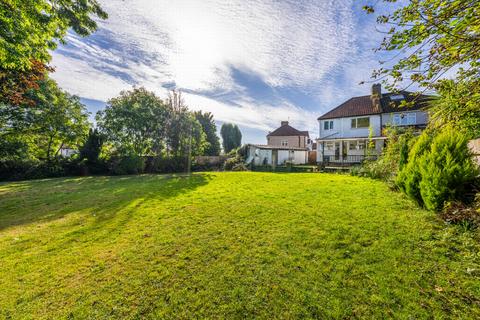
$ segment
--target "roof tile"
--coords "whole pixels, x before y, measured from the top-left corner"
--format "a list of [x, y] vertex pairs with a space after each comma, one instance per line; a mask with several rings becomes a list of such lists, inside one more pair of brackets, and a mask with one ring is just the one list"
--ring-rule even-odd
[[[318, 120], [348, 117], [379, 114], [409, 110], [417, 110], [425, 108], [427, 105], [427, 100], [432, 97], [425, 95], [421, 95], [416, 98], [411, 92], [402, 91], [399, 93], [388, 93], [382, 94], [381, 103], [382, 109], [381, 111], [374, 108], [370, 95], [351, 98], [318, 118]], [[415, 101], [414, 105], [411, 107], [399, 107], [401, 100], [394, 101], [389, 97], [400, 94], [404, 96], [407, 102]]]

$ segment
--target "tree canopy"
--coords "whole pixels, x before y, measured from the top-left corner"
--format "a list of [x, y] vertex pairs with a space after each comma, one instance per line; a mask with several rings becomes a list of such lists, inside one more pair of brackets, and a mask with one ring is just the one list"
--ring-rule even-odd
[[97, 17], [103, 19], [107, 19], [107, 13], [103, 11], [97, 0], [5, 0], [0, 2], [0, 69], [25, 71], [30, 69], [33, 61], [38, 61], [46, 64], [50, 59], [49, 51], [56, 48], [58, 41], [63, 42], [69, 28], [81, 36], [87, 36], [96, 30], [97, 24], [92, 17]]
[[[400, 86], [406, 89], [413, 84], [417, 84], [423, 92], [433, 88], [440, 96], [432, 102], [432, 117], [431, 126], [436, 127], [449, 124], [466, 131], [468, 136], [480, 136], [479, 116], [480, 112], [480, 2], [476, 0], [414, 0], [400, 6], [390, 14], [382, 14], [377, 17], [377, 21], [381, 26], [387, 26], [386, 35], [377, 50], [395, 53], [394, 57], [387, 61], [381, 61], [381, 67], [373, 72], [372, 77], [377, 80], [381, 79], [389, 90], [396, 90]], [[365, 10], [370, 13], [374, 13], [379, 4], [373, 6], [364, 6]], [[382, 0], [389, 6], [398, 0]]]
[[[376, 21], [380, 24], [388, 27], [386, 34], [378, 50], [397, 51], [397, 55], [391, 68], [386, 61], [382, 62], [384, 66], [374, 72], [373, 76], [377, 78], [384, 78], [388, 76], [394, 81], [388, 84], [394, 87], [405, 80], [409, 80], [425, 88], [435, 87], [439, 80], [449, 71], [456, 72], [456, 80], [467, 81], [477, 78], [480, 71], [480, 2], [476, 0], [414, 0], [399, 8], [392, 13], [378, 16]], [[376, 9], [372, 6], [364, 6], [367, 12], [373, 13]], [[389, 6], [397, 0], [383, 0]]]
[[215, 156], [220, 154], [220, 145], [219, 138], [217, 134], [217, 130], [215, 122], [213, 118], [213, 114], [209, 112], [196, 111], [194, 114], [196, 119], [201, 125], [206, 135], [206, 139], [207, 145], [204, 151], [204, 155], [211, 156]]
[[97, 17], [103, 19], [107, 19], [107, 13], [102, 10], [97, 0], [2, 0], [0, 4], [0, 103], [15, 105], [26, 103], [33, 105], [33, 101], [25, 98], [29, 90], [37, 90], [39, 81], [54, 69], [47, 65], [51, 58], [50, 51], [55, 49], [59, 42], [64, 43], [67, 32], [70, 29], [82, 36], [86, 36], [97, 30], [97, 24], [93, 18]]
[[221, 128], [222, 143], [223, 147], [225, 153], [228, 153], [233, 150], [240, 147], [241, 145], [242, 135], [240, 130], [238, 126], [230, 123], [224, 123]]
[[121, 92], [120, 96], [110, 100], [104, 110], [97, 113], [97, 123], [100, 130], [104, 135], [106, 140], [121, 154], [133, 154], [139, 156], [152, 156], [156, 157], [165, 156], [172, 158], [186, 158], [189, 146], [193, 155], [201, 154], [205, 145], [205, 135], [200, 124], [184, 104], [179, 93], [172, 93], [165, 102], [153, 93], [143, 88], [134, 88], [133, 90]]
[[36, 107], [32, 108], [23, 104], [16, 106], [0, 104], [0, 139], [3, 143], [2, 148], [8, 148], [9, 143], [22, 147], [18, 150], [25, 150], [29, 155], [19, 155], [41, 159], [51, 160], [58, 155], [60, 149], [65, 146], [76, 147], [85, 137], [89, 129], [88, 114], [85, 107], [77, 96], [72, 96], [58, 87], [55, 81], [47, 78], [38, 83], [38, 89], [29, 92], [28, 98], [35, 102]]

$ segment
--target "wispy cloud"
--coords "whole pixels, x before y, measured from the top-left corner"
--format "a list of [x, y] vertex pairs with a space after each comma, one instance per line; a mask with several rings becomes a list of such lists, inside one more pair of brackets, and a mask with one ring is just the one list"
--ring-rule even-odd
[[[101, 3], [110, 16], [108, 20], [100, 22], [98, 32], [86, 39], [70, 34], [67, 45], [56, 51], [52, 62], [58, 69], [54, 76], [64, 88], [85, 98], [105, 101], [133, 85], [144, 86], [161, 94], [173, 86], [186, 92], [185, 99], [191, 107], [211, 111], [218, 120], [237, 122], [249, 127], [268, 130], [273, 128], [281, 119], [290, 118], [306, 129], [314, 130], [316, 116], [326, 108], [326, 103], [336, 101], [342, 85], [356, 77], [353, 57], [359, 55], [359, 39], [358, 20], [351, 0], [337, 1], [286, 1], [244, 0], [160, 1], [142, 0], [134, 1], [106, 0]], [[301, 109], [288, 92], [311, 97], [309, 107]], [[235, 74], [237, 69], [250, 77], [242, 83]], [[261, 87], [265, 87], [263, 96], [252, 94]]]

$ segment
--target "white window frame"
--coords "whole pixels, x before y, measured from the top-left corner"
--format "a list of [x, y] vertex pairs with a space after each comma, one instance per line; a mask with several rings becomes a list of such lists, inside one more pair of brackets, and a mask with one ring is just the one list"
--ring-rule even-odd
[[333, 120], [325, 120], [323, 124], [323, 128], [325, 131], [329, 130], [333, 130]]
[[[369, 128], [370, 126], [370, 117], [358, 117], [356, 118], [352, 118], [350, 122], [351, 122], [351, 129], [360, 129]], [[358, 127], [358, 120], [360, 119], [368, 119], [368, 125], [366, 126]], [[356, 123], [355, 124], [355, 125], [352, 124]]]
[[325, 142], [325, 150], [329, 151], [333, 151], [334, 149], [334, 143], [332, 142]]
[[281, 146], [288, 146], [288, 140], [281, 140]]

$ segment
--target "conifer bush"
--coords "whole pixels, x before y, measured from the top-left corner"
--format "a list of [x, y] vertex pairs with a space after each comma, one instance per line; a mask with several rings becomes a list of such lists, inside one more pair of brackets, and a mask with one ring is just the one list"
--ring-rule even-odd
[[430, 151], [425, 153], [420, 158], [418, 171], [419, 170], [421, 177], [418, 186], [422, 200], [426, 208], [432, 210], [441, 210], [446, 202], [458, 200], [462, 201], [471, 191], [471, 187], [478, 173], [478, 170], [472, 160], [472, 156], [468, 146], [468, 140], [466, 136], [458, 131], [448, 127], [443, 130], [433, 139]]
[[424, 131], [420, 136], [413, 141], [413, 145], [408, 153], [408, 160], [406, 164], [402, 163], [403, 167], [399, 172], [396, 179], [397, 186], [405, 193], [420, 205], [423, 205], [423, 200], [420, 193], [419, 185], [422, 178], [420, 170], [420, 163], [422, 156], [430, 151], [430, 147], [433, 137], [432, 133], [428, 131]]

